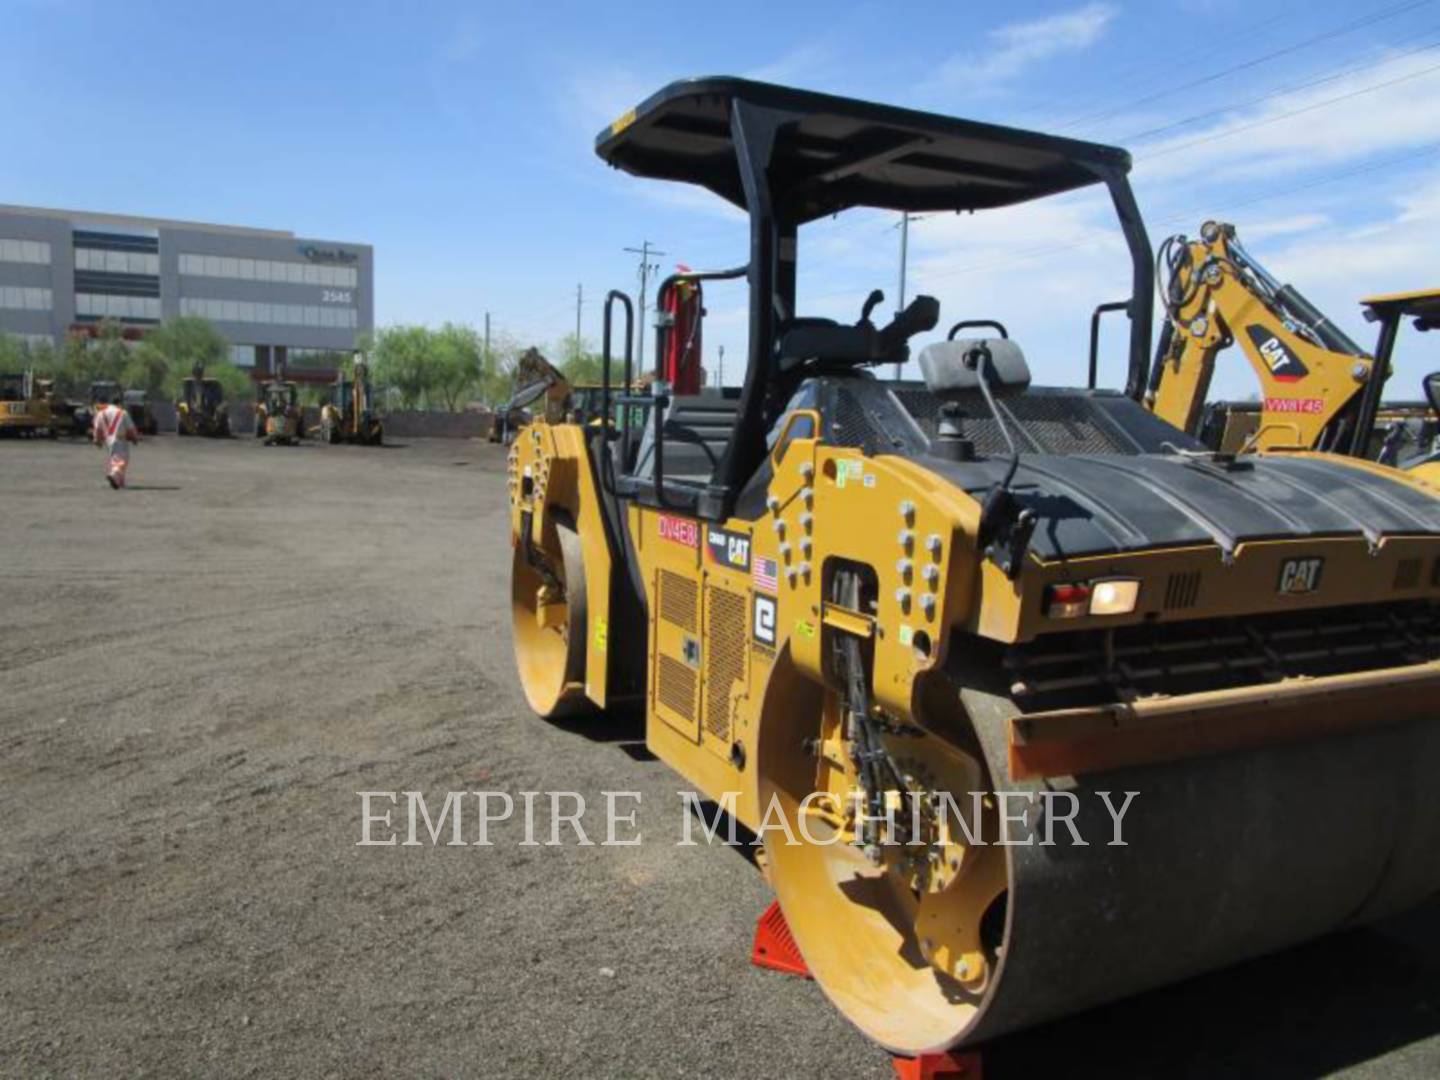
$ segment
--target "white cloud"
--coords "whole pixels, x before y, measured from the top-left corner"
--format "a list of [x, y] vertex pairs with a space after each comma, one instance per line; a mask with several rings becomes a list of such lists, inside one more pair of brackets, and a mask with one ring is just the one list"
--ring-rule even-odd
[[1012, 80], [1034, 65], [1059, 55], [1083, 51], [1100, 39], [1118, 12], [1117, 8], [1107, 3], [1093, 2], [1072, 11], [1027, 21], [1010, 23], [989, 31], [985, 47], [968, 46], [941, 65], [934, 81], [936, 89], [945, 91], [984, 92]]
[[1327, 214], [1307, 212], [1267, 220], [1263, 219], [1247, 223], [1244, 228], [1244, 240], [1261, 239], [1307, 233], [1325, 227], [1331, 223], [1331, 218]]
[[814, 87], [827, 80], [839, 64], [836, 50], [830, 42], [824, 40], [817, 42], [806, 42], [771, 61], [751, 68], [743, 72], [744, 77], [752, 80], [782, 84]]
[[1136, 174], [1147, 182], [1178, 181], [1190, 184], [1274, 177], [1320, 166], [1358, 160], [1379, 153], [1418, 146], [1440, 140], [1440, 53], [1429, 52], [1385, 59], [1349, 75], [1306, 90], [1276, 96], [1253, 108], [1238, 110], [1210, 124], [1135, 149]]

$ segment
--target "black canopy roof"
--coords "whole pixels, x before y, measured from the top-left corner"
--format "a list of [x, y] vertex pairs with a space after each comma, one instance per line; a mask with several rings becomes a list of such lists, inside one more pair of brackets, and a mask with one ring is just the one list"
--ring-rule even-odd
[[1131, 157], [1120, 148], [730, 77], [679, 80], [665, 87], [598, 134], [595, 150], [603, 160], [634, 175], [700, 184], [740, 207], [746, 206], [729, 115], [734, 101], [787, 114], [775, 145], [769, 173], [772, 194], [789, 221], [800, 223], [856, 206], [913, 211], [970, 210], [1010, 205], [1100, 182], [1102, 172], [1128, 171]]

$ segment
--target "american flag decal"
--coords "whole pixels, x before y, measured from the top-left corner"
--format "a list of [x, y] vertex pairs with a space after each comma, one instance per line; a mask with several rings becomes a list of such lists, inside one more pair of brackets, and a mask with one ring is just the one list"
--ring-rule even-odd
[[757, 556], [752, 560], [752, 582], [756, 588], [773, 593], [778, 591], [778, 565], [775, 560]]

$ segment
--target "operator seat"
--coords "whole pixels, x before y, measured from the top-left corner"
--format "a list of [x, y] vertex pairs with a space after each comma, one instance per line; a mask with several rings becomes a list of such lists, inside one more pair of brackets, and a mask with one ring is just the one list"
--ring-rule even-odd
[[[665, 479], [703, 485], [710, 481], [733, 436], [738, 413], [740, 392], [738, 388], [709, 388], [696, 395], [675, 395], [667, 410], [663, 430], [663, 470]], [[654, 420], [648, 417], [631, 475], [649, 481], [655, 478]]]
[[983, 343], [989, 350], [997, 370], [1007, 369], [1012, 392], [997, 396], [997, 403], [1020, 450], [1024, 453], [1126, 455], [1167, 452], [1167, 447], [1203, 451], [1202, 443], [1164, 421], [1119, 391], [1029, 385], [1029, 368], [1020, 346], [1011, 338], [960, 339], [932, 344], [921, 351], [920, 362], [926, 383], [898, 383], [891, 386], [896, 397], [930, 440], [937, 436], [942, 403], [951, 405], [951, 421], [960, 437], [970, 442], [979, 456], [1003, 455], [1007, 449], [1001, 428], [980, 390], [955, 383], [958, 360]]

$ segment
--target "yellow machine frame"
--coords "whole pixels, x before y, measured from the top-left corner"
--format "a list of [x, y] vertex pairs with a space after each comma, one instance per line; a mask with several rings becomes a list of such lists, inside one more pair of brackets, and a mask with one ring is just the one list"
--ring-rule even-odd
[[[298, 386], [291, 380], [273, 380], [263, 385], [255, 411], [255, 436], [263, 439], [266, 445], [295, 445], [304, 438], [303, 410], [298, 401]], [[274, 409], [271, 405], [272, 395], [280, 402], [280, 408]]]
[[356, 352], [350, 374], [340, 373], [332, 385], [332, 400], [326, 401], [321, 408], [320, 430], [322, 437], [331, 444], [348, 442], [380, 446], [383, 442], [383, 423], [374, 410], [368, 366], [362, 353]]
[[1435, 299], [1432, 290], [1362, 300], [1368, 318], [1382, 322], [1380, 340], [1374, 357], [1353, 342], [1292, 286], [1278, 284], [1242, 247], [1232, 224], [1207, 220], [1195, 240], [1173, 236], [1162, 245], [1160, 261], [1170, 275], [1161, 290], [1167, 311], [1145, 401], [1158, 416], [1191, 434], [1201, 434], [1211, 382], [1219, 354], [1238, 344], [1261, 386], [1259, 407], [1252, 410], [1231, 404], [1210, 420], [1224, 426], [1205, 435], [1214, 447], [1231, 453], [1243, 450], [1322, 449], [1376, 456], [1375, 425], [1427, 419], [1427, 406], [1380, 407], [1378, 396], [1388, 380], [1395, 335], [1387, 325], [1392, 310], [1414, 311]]
[[[1440, 648], [1393, 646], [1389, 621], [1440, 619], [1440, 502], [1421, 478], [1363, 460], [1303, 452], [1227, 460], [1143, 411], [1153, 267], [1120, 150], [737, 80], [716, 79], [670, 85], [599, 135], [597, 153], [633, 173], [699, 182], [749, 210], [751, 263], [690, 279], [748, 278], [752, 355], [742, 391], [674, 400], [660, 378], [635, 392], [629, 298], [606, 299], [601, 426], [575, 424], [559, 404], [519, 430], [508, 459], [514, 641], [522, 690], [541, 716], [580, 715], [643, 700], [649, 749], [764, 839], [771, 883], [812, 974], [843, 1012], [881, 1045], [910, 1054], [983, 1039], [1415, 902], [1440, 888], [1440, 872], [1422, 838], [1440, 834], [1440, 808], [1422, 779], [1440, 756], [1427, 716], [1440, 684]], [[941, 407], [933, 434], [909, 429], [897, 395], [857, 370], [904, 361], [910, 338], [937, 325], [939, 303], [921, 296], [883, 329], [870, 323], [876, 292], [854, 325], [794, 317], [796, 225], [853, 205], [938, 210], [1009, 205], [1099, 180], [1108, 186], [1132, 256], [1131, 345], [1126, 394], [1035, 393], [1033, 434], [1023, 423], [1029, 371], [1007, 336], [931, 345], [920, 360]], [[1132, 853], [1098, 843], [1058, 854], [1025, 847], [1004, 796], [1098, 795], [1128, 788], [1144, 793], [1148, 834]], [[1316, 791], [1346, 775], [1348, 807], [1366, 822], [1291, 848]], [[1094, 413], [1095, 432], [1117, 423], [1136, 444], [1108, 458], [1074, 450], [1021, 451], [1019, 439], [1067, 438]], [[1393, 820], [1397, 768], [1419, 826], [1379, 870], [1373, 829]], [[1368, 635], [1360, 649], [1319, 647], [1323, 668], [1286, 668], [1315, 635]], [[611, 314], [617, 303], [627, 311], [623, 377], [612, 382]], [[1195, 856], [1213, 834], [1236, 846], [1224, 859]], [[693, 466], [716, 429], [725, 447], [695, 476]], [[613, 407], [644, 410], [644, 429], [615, 424]], [[1340, 733], [1352, 742], [1313, 752], [1316, 740]], [[939, 808], [941, 792], [965, 802], [954, 817]], [[977, 439], [1001, 435], [1008, 450], [981, 449]]]

